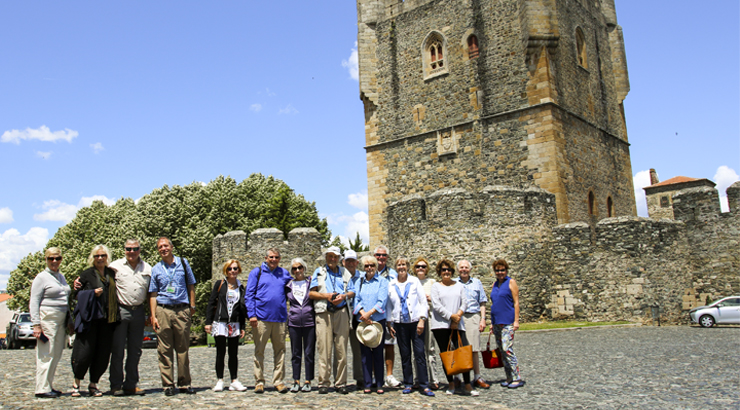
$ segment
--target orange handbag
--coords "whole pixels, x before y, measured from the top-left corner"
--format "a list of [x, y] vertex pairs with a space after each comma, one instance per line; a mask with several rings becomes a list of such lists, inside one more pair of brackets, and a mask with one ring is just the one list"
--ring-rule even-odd
[[452, 344], [452, 332], [450, 335], [450, 339], [448, 342], [448, 351], [444, 352], [440, 352], [440, 356], [443, 363], [446, 374], [451, 375], [467, 372], [473, 369], [472, 354], [472, 345], [461, 346], [462, 344], [460, 333], [458, 331], [458, 348], [454, 350], [449, 350]]
[[482, 356], [483, 363], [485, 368], [496, 368], [503, 367], [503, 362], [501, 358], [501, 350], [497, 347], [492, 351], [490, 347], [490, 338], [491, 336], [489, 332], [488, 343], [487, 341], [486, 351], [481, 352]]

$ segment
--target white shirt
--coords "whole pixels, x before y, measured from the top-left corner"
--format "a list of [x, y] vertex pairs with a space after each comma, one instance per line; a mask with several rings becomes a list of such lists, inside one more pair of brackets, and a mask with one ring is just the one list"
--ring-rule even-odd
[[389, 315], [387, 320], [396, 323], [401, 323], [402, 309], [400, 302], [400, 298], [396, 289], [398, 287], [402, 297], [405, 292], [406, 287], [410, 287], [406, 302], [411, 320], [409, 323], [416, 322], [428, 316], [428, 311], [425, 292], [418, 278], [409, 275], [404, 283], [399, 283], [397, 279], [393, 279], [388, 286], [388, 297], [386, 305], [386, 310]]
[[140, 259], [135, 270], [124, 257], [111, 263], [109, 267], [116, 270], [116, 288], [118, 300], [120, 304], [130, 306], [137, 306], [142, 304], [146, 300], [151, 278], [152, 267], [147, 263]]

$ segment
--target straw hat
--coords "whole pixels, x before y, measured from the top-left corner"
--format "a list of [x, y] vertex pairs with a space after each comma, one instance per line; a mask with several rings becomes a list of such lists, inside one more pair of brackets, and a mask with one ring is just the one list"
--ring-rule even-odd
[[356, 335], [359, 341], [369, 348], [374, 348], [380, 345], [380, 344], [383, 339], [383, 329], [381, 324], [377, 322], [372, 322], [369, 326], [363, 322], [361, 322], [358, 327], [356, 331]]

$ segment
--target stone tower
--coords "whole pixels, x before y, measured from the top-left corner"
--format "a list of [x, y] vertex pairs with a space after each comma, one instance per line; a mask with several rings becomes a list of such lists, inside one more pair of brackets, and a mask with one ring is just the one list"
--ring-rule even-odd
[[541, 188], [555, 195], [557, 223], [586, 222], [592, 225], [605, 217], [636, 214], [629, 149], [622, 102], [630, 90], [622, 34], [617, 24], [614, 0], [357, 0], [360, 94], [365, 110], [371, 245], [388, 241], [386, 209], [391, 203], [413, 197], [427, 198], [440, 189], [461, 188], [473, 193], [482, 193], [487, 186], [508, 186], [519, 189]]

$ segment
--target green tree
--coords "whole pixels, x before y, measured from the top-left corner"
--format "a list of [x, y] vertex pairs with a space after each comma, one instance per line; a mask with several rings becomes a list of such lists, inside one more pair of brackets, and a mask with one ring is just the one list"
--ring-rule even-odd
[[365, 245], [362, 241], [359, 232], [357, 232], [356, 235], [355, 241], [349, 240], [349, 248], [357, 252], [364, 252], [369, 251], [369, 245]]

